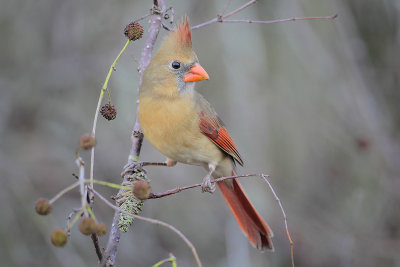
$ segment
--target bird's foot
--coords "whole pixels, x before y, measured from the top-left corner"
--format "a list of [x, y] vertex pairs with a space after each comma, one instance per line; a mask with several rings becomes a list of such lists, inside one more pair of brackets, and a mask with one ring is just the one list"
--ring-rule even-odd
[[123, 178], [128, 174], [133, 174], [133, 173], [142, 171], [146, 173], [147, 172], [143, 169], [144, 163], [145, 162], [138, 162], [134, 161], [134, 162], [129, 163], [125, 165], [123, 169], [124, 169], [122, 173], [121, 172], [121, 177]]
[[213, 184], [211, 181], [210, 175], [207, 175], [203, 180], [201, 187], [202, 187], [202, 192], [207, 192], [212, 193], [216, 190], [216, 186], [214, 182]]

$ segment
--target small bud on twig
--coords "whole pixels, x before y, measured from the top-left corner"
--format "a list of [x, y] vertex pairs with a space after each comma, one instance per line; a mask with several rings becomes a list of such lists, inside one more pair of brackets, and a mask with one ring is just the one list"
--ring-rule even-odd
[[96, 145], [96, 141], [92, 134], [85, 134], [81, 136], [80, 141], [80, 148], [85, 149], [83, 150], [88, 150], [95, 146]]
[[135, 182], [134, 181], [132, 191], [134, 196], [138, 199], [140, 200], [144, 200], [148, 199], [151, 192], [151, 188], [148, 182], [144, 180], [139, 180]]
[[103, 223], [97, 223], [95, 229], [96, 227], [96, 231], [95, 231], [97, 235], [102, 236], [106, 234], [107, 230], [107, 228], [105, 224]]
[[113, 104], [109, 105], [110, 104], [106, 104], [101, 108], [100, 112], [102, 116], [108, 120], [112, 120], [116, 118], [117, 111], [116, 110], [115, 106]]
[[80, 232], [85, 235], [89, 235], [95, 233], [96, 229], [96, 223], [93, 218], [89, 217], [85, 217], [87, 218], [83, 218], [80, 222], [79, 227]]
[[36, 212], [40, 215], [48, 215], [51, 211], [52, 207], [48, 200], [43, 198], [40, 198], [36, 203], [35, 208]]
[[138, 39], [142, 38], [144, 30], [142, 26], [137, 22], [132, 22], [126, 26], [124, 30], [124, 33], [127, 38], [132, 41], [138, 40]]
[[62, 247], [66, 244], [68, 240], [68, 236], [66, 231], [64, 229], [58, 228], [54, 230], [51, 235], [51, 241], [54, 246], [58, 247]]

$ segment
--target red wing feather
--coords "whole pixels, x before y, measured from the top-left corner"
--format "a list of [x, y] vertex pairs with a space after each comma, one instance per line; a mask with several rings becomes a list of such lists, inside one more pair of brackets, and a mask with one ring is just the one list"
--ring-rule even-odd
[[227, 130], [223, 125], [219, 118], [215, 118], [202, 116], [203, 114], [200, 113], [200, 125], [199, 125], [201, 132], [205, 135], [221, 149], [227, 153], [235, 159], [239, 164], [243, 166], [243, 161], [241, 157], [235, 144], [229, 134]]

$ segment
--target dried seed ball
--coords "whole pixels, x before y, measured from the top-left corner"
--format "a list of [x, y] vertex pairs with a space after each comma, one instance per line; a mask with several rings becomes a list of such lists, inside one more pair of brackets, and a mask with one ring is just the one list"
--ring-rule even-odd
[[138, 39], [142, 38], [144, 30], [142, 26], [138, 23], [136, 22], [132, 22], [126, 26], [124, 30], [124, 33], [127, 38], [132, 41], [138, 40]]
[[68, 236], [66, 231], [64, 229], [58, 228], [54, 230], [51, 235], [51, 241], [54, 246], [59, 247], [64, 247], [68, 240]]
[[51, 211], [52, 207], [48, 200], [43, 198], [41, 198], [36, 202], [35, 207], [36, 212], [40, 215], [48, 215]]
[[110, 104], [106, 104], [101, 108], [100, 112], [102, 116], [108, 120], [112, 120], [116, 118], [117, 112], [115, 106], [113, 104], [109, 105]]
[[87, 150], [88, 150], [95, 146], [96, 145], [96, 141], [94, 137], [90, 134], [85, 134], [81, 136], [80, 141], [80, 148]]
[[100, 236], [102, 236], [106, 234], [107, 230], [107, 228], [105, 224], [103, 223], [100, 223], [96, 224], [96, 233]]
[[79, 228], [80, 232], [85, 235], [89, 235], [95, 233], [96, 229], [96, 223], [93, 218], [89, 217], [85, 217], [80, 221]]
[[144, 180], [136, 180], [138, 181], [134, 182], [132, 190], [133, 194], [136, 198], [140, 200], [147, 200], [151, 192], [151, 188], [148, 182]]

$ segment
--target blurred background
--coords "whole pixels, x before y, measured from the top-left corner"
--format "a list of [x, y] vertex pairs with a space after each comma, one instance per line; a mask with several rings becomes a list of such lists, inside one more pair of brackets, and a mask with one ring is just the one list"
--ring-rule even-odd
[[[231, 18], [262, 20], [307, 16], [340, 15], [335, 21], [301, 21], [268, 25], [250, 24], [213, 24], [193, 32], [194, 47], [202, 65], [212, 78], [196, 87], [212, 104], [226, 124], [245, 161], [245, 167], [237, 169], [239, 173], [267, 173], [286, 211], [293, 240], [296, 266], [400, 266], [400, 87], [400, 0], [264, 0]], [[77, 171], [74, 161], [74, 153], [82, 134], [90, 132], [100, 89], [110, 65], [126, 41], [123, 32], [125, 25], [147, 13], [153, 1], [133, 1], [77, 0], [2, 1], [0, 11], [1, 50], [0, 83], [0, 173], [1, 177], [0, 196], [0, 250], [1, 266], [98, 266], [91, 239], [82, 235], [74, 227], [69, 243], [62, 249], [53, 247], [49, 240], [52, 229], [65, 226], [67, 216], [73, 208], [79, 207], [79, 194], [74, 190], [55, 203], [51, 216], [42, 217], [35, 214], [33, 207], [39, 197], [49, 198], [75, 181], [71, 174]], [[248, 244], [219, 193], [203, 195], [198, 188], [159, 200], [148, 200], [141, 215], [162, 220], [176, 226], [194, 243], [205, 266], [290, 266], [290, 249], [280, 208], [265, 183], [258, 178], [241, 180], [254, 204], [273, 229], [275, 253], [259, 253]], [[98, 124], [95, 164], [95, 178], [117, 183], [129, 152], [130, 136], [135, 116], [138, 78], [137, 67], [144, 38], [130, 45], [118, 64], [109, 84], [113, 102], [118, 108], [117, 120], [109, 122], [101, 117]], [[151, 266], [172, 252], [177, 258], [178, 266], [196, 266], [189, 249], [176, 234], [164, 228], [137, 221], [128, 233], [122, 235], [116, 266]], [[202, 181], [205, 171], [199, 167], [179, 165], [173, 168], [147, 167], [152, 187], [156, 192]], [[176, 20], [187, 13], [193, 26], [215, 17], [225, 6], [226, 0], [166, 1], [166, 5], [174, 7]], [[110, 226], [114, 212], [96, 199], [95, 212], [98, 219]], [[161, 161], [165, 158], [145, 141], [141, 156], [144, 161]], [[246, 0], [232, 0], [229, 12], [243, 4]], [[107, 198], [117, 192], [97, 186]], [[89, 153], [83, 151], [82, 157], [89, 164]], [[101, 237], [101, 246], [106, 247], [107, 237]]]

